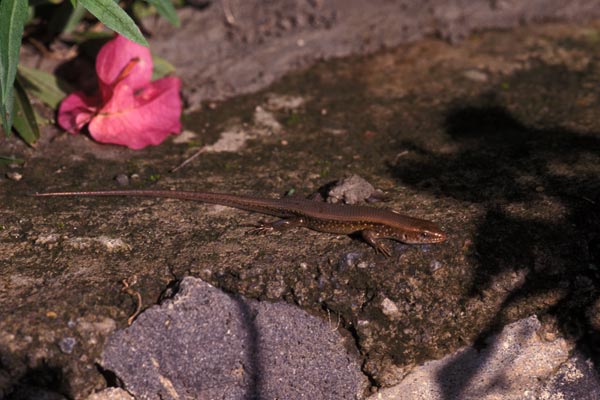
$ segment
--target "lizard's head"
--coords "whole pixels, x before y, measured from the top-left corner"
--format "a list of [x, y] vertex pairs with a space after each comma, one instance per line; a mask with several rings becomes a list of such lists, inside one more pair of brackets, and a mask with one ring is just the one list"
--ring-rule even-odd
[[406, 217], [403, 216], [399, 224], [395, 228], [390, 238], [408, 244], [427, 244], [440, 243], [445, 241], [447, 237], [446, 233], [436, 224], [430, 221]]
[[438, 229], [424, 230], [419, 232], [415, 232], [407, 235], [407, 239], [406, 243], [415, 244], [438, 243], [444, 242], [447, 237], [445, 233], [436, 227]]

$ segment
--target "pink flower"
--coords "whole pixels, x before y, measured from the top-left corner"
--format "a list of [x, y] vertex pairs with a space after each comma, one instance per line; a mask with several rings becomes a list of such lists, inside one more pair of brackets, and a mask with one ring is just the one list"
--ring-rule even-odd
[[181, 102], [179, 94], [180, 80], [175, 77], [167, 77], [151, 82], [153, 63], [149, 49], [118, 35], [113, 39], [106, 43], [99, 52], [96, 61], [96, 69], [99, 85], [99, 93], [90, 97], [81, 92], [75, 92], [66, 97], [60, 105], [58, 113], [58, 124], [73, 135], [79, 133], [85, 125], [89, 123], [88, 132], [98, 142], [124, 145], [133, 149], [140, 149], [147, 146], [160, 144], [170, 133], [179, 133], [181, 129], [180, 117], [181, 111]]

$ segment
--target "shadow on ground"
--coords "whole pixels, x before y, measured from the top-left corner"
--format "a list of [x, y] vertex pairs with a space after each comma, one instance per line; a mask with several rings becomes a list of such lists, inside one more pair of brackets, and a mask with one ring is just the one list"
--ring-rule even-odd
[[[48, 365], [38, 367], [29, 369], [22, 374], [12, 385], [5, 387], [3, 391], [0, 391], [0, 398], [8, 400], [43, 399], [66, 399], [60, 393], [69, 393], [70, 389], [64, 378], [63, 373], [61, 368]], [[5, 377], [11, 380], [13, 378]], [[4, 367], [1, 363], [0, 366]]]
[[[537, 129], [523, 125], [503, 108], [493, 105], [479, 108], [469, 107], [456, 109], [447, 114], [446, 131], [457, 150], [447, 154], [429, 154], [420, 161], [420, 157], [404, 160], [392, 167], [394, 175], [400, 180], [466, 202], [482, 206], [486, 213], [479, 224], [470, 255], [476, 268], [465, 294], [465, 302], [476, 297], [485, 301], [487, 293], [494, 290], [503, 273], [514, 271], [524, 275], [523, 283], [505, 298], [494, 317], [484, 326], [475, 343], [480, 342], [510, 320], [534, 313], [555, 318], [564, 335], [576, 340], [577, 348], [598, 365], [599, 325], [594, 323], [592, 310], [599, 297], [600, 290], [594, 285], [600, 278], [600, 220], [599, 200], [600, 178], [593, 154], [600, 154], [600, 135], [584, 134], [562, 129]], [[447, 400], [459, 398], [477, 371], [465, 371], [463, 383], [450, 385], [442, 377], [451, 370], [462, 367], [459, 360], [448, 365], [439, 376], [439, 383]], [[422, 156], [426, 151], [410, 143], [404, 144]]]

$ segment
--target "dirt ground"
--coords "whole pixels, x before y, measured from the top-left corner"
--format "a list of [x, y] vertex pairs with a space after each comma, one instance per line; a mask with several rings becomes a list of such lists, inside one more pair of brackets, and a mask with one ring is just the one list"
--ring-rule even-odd
[[[47, 126], [37, 149], [30, 149], [15, 139], [1, 141], [2, 153], [25, 158], [25, 164], [1, 166], [0, 204], [0, 395], [15, 394], [24, 387], [38, 387], [78, 399], [107, 385], [107, 376], [95, 364], [108, 334], [125, 326], [136, 300], [121, 291], [123, 279], [135, 285], [145, 307], [156, 303], [167, 286], [185, 276], [199, 277], [223, 290], [266, 301], [286, 301], [323, 318], [339, 318], [341, 329], [361, 356], [363, 372], [375, 388], [395, 384], [416, 364], [441, 357], [466, 344], [476, 343], [507, 323], [536, 313], [545, 325], [555, 327], [596, 363], [600, 328], [598, 290], [600, 255], [600, 124], [598, 120], [600, 72], [600, 22], [534, 24], [507, 31], [478, 31], [455, 16], [399, 37], [358, 43], [337, 28], [349, 13], [335, 2], [302, 2], [293, 10], [299, 22], [288, 28], [282, 15], [246, 30], [242, 16], [254, 12], [232, 1], [235, 19], [220, 30], [202, 29], [212, 46], [224, 35], [229, 38], [213, 67], [205, 68], [191, 59], [200, 40], [183, 40], [160, 22], [150, 43], [156, 52], [174, 63], [183, 77], [187, 104], [183, 134], [156, 148], [134, 151], [96, 144], [85, 136], [71, 136]], [[28, 196], [38, 191], [117, 188], [116, 176], [126, 176], [129, 188], [171, 188], [280, 196], [291, 189], [309, 196], [324, 184], [356, 173], [387, 193], [386, 207], [440, 223], [450, 238], [440, 245], [410, 246], [396, 244], [391, 259], [377, 254], [359, 239], [301, 230], [270, 236], [250, 236], [245, 232], [264, 217], [235, 210], [189, 202], [147, 199], [39, 199]], [[324, 31], [348, 45], [344, 50], [306, 55], [311, 30]], [[193, 26], [223, 9], [211, 2], [182, 12], [183, 26]], [[597, 11], [592, 2], [578, 1], [580, 14], [567, 13], [572, 7], [544, 7], [544, 13], [573, 18]], [[227, 56], [251, 43], [258, 51], [247, 56], [245, 72]], [[175, 173], [169, 171], [203, 146], [207, 152]], [[392, 17], [373, 23], [383, 8], [364, 16], [378, 33]], [[264, 44], [289, 42], [288, 58]], [[372, 52], [322, 62], [292, 73], [319, 58]], [[499, 19], [494, 26], [515, 26], [514, 19]], [[315, 19], [305, 9], [318, 8]], [[284, 27], [268, 30], [275, 20]], [[49, 69], [55, 61], [41, 62]]]

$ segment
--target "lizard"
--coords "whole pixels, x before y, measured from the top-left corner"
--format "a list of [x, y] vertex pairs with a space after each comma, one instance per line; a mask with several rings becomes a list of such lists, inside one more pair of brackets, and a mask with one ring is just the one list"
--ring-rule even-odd
[[278, 199], [221, 193], [160, 190], [112, 190], [108, 191], [88, 191], [35, 193], [36, 197], [65, 196], [129, 196], [167, 198], [191, 200], [220, 205], [282, 218], [270, 224], [263, 224], [257, 231], [282, 230], [293, 227], [304, 227], [321, 232], [339, 234], [348, 234], [359, 233], [365, 242], [384, 255], [390, 257], [392, 252], [382, 239], [390, 239], [409, 244], [420, 244], [439, 243], [446, 240], [446, 234], [438, 225], [430, 221], [401, 214], [390, 209], [370, 207], [361, 205], [334, 204], [296, 197], [285, 197]]

